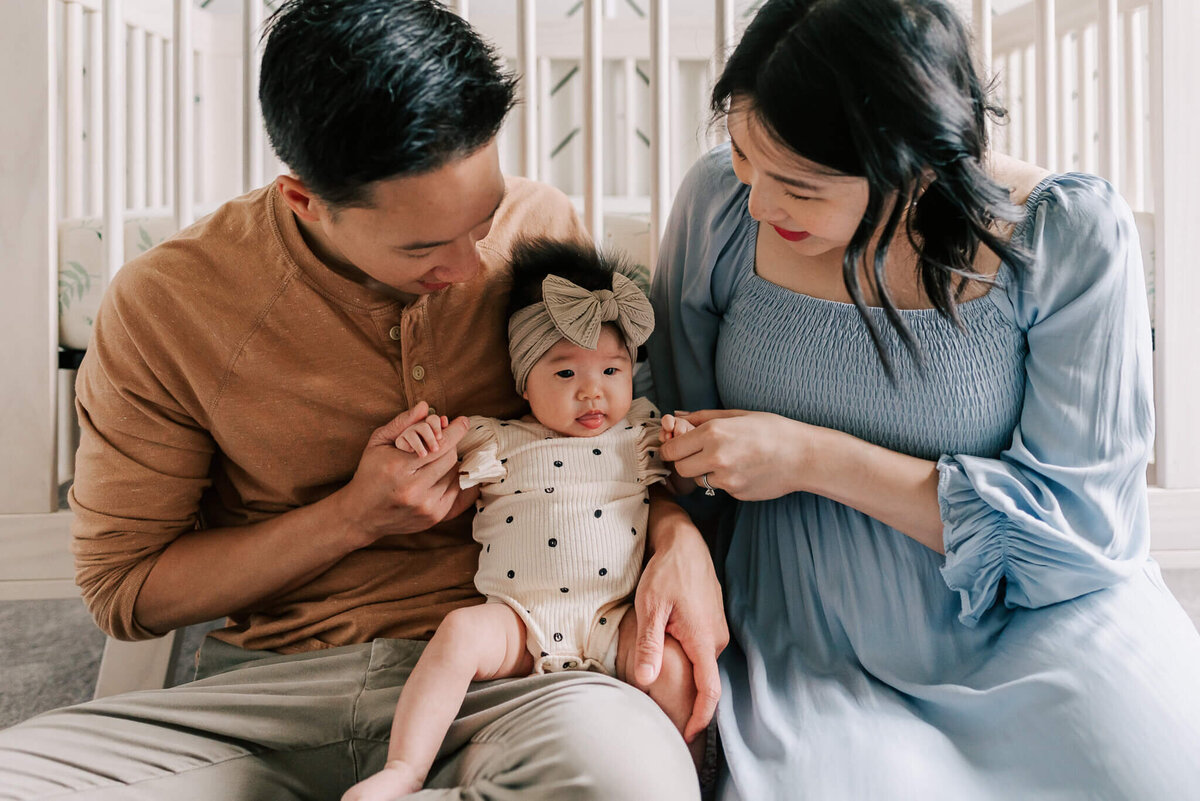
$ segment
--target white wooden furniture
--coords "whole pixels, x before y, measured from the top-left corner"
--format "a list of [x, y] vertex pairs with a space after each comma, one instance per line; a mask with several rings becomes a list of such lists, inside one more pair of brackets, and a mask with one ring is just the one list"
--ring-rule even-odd
[[[102, 244], [96, 265], [74, 275], [82, 287], [95, 274], [98, 289], [136, 248], [160, 237], [139, 235], [135, 221], [156, 221], [173, 231], [240, 191], [264, 184], [279, 168], [265, 142], [255, 100], [257, 31], [265, 13], [261, 0], [217, 0], [206, 8], [187, 0], [0, 0], [0, 67], [5, 75], [0, 132], [0, 317], [4, 330], [0, 374], [0, 600], [74, 596], [67, 513], [57, 511], [60, 442], [71, 444], [71, 416], [59, 401], [70, 395], [58, 372], [60, 270], [71, 247], [64, 232], [95, 225]], [[1193, 0], [957, 0], [980, 34], [980, 60], [996, 77], [1013, 121], [994, 132], [998, 147], [1054, 168], [1096, 171], [1114, 181], [1137, 212], [1152, 280], [1158, 437], [1151, 479], [1153, 553], [1166, 567], [1200, 567], [1200, 417], [1190, 411], [1199, 394], [1200, 274], [1192, 265], [1200, 248], [1200, 81], [1200, 4]], [[575, 198], [596, 238], [631, 248], [637, 260], [650, 264], [677, 183], [692, 161], [722, 135], [705, 124], [710, 83], [752, 7], [746, 0], [670, 5], [664, 0], [583, 0], [576, 14], [528, 0], [458, 0], [455, 8], [495, 41], [523, 77], [524, 102], [500, 136], [505, 169], [557, 184]], [[108, 644], [98, 694], [163, 683], [172, 646], [166, 638], [146, 644]]]

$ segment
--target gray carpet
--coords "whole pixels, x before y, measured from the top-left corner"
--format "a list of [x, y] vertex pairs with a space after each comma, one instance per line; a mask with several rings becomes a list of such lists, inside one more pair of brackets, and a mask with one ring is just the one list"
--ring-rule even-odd
[[[89, 700], [93, 697], [105, 640], [103, 633], [96, 627], [80, 599], [57, 599], [42, 601], [18, 601], [0, 602], [0, 729], [48, 710]], [[205, 634], [219, 623], [215, 621], [186, 628], [177, 643], [178, 655], [172, 666], [168, 687], [190, 681], [194, 675], [194, 656]]]
[[[104, 639], [79, 600], [0, 602], [0, 729], [50, 709], [89, 700], [94, 691]], [[1168, 585], [1200, 628], [1200, 570], [1164, 571]], [[178, 647], [179, 655], [173, 666], [171, 685], [190, 681], [194, 669], [193, 656], [205, 634], [216, 622], [187, 628]]]
[[89, 699], [93, 694], [105, 637], [93, 624], [80, 599], [38, 601], [12, 601], [0, 604], [0, 727], [5, 727], [45, 710]]

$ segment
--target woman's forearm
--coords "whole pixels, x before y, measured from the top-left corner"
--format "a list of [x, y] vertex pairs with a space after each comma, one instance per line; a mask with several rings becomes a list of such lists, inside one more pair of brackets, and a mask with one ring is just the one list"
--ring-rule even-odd
[[802, 490], [821, 495], [854, 508], [890, 526], [939, 553], [944, 553], [943, 530], [937, 494], [938, 474], [935, 462], [903, 454], [869, 443], [845, 433], [829, 429], [816, 429], [806, 450], [805, 464], [798, 477]]

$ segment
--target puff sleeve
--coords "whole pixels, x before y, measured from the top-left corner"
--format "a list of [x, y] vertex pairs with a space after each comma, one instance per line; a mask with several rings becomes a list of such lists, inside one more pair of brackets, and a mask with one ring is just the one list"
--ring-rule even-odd
[[639, 482], [645, 486], [664, 481], [670, 475], [670, 471], [659, 454], [661, 443], [661, 415], [652, 402], [645, 398], [638, 398], [633, 401], [626, 419], [638, 428], [638, 438], [636, 444], [637, 476]]
[[499, 444], [494, 425], [494, 419], [480, 416], [472, 416], [468, 418], [469, 426], [468, 432], [459, 443], [458, 448], [460, 458], [459, 475], [460, 489], [466, 489], [473, 486], [494, 483], [507, 476], [507, 469], [500, 459]]
[[1110, 185], [1094, 176], [1065, 175], [1042, 184], [1028, 203], [1034, 210], [1013, 239], [1024, 242], [1036, 259], [1031, 269], [1011, 280], [1004, 299], [1027, 338], [1024, 402], [1010, 446], [996, 458], [944, 454], [938, 462], [938, 492], [946, 556], [943, 578], [961, 598], [960, 621], [972, 626], [996, 600], [1001, 580], [1005, 582], [1004, 602], [1010, 607], [1043, 607], [1113, 585], [1138, 569], [1148, 553], [1149, 539], [1145, 470], [1153, 439], [1151, 343], [1141, 255], [1132, 212]]
[[720, 322], [732, 294], [741, 254], [749, 244], [750, 233], [745, 224], [744, 208], [748, 191], [732, 171], [728, 144], [710, 151], [695, 164], [681, 184], [667, 222], [652, 283], [651, 297], [657, 327], [647, 343], [655, 403], [668, 411], [724, 408], [718, 394], [715, 372], [715, 355]]

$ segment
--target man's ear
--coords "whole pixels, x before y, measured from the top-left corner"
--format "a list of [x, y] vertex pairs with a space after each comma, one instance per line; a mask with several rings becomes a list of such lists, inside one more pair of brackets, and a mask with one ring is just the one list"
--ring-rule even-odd
[[290, 209], [301, 219], [308, 222], [318, 222], [320, 218], [320, 210], [323, 205], [321, 200], [297, 177], [290, 175], [280, 175], [277, 179], [277, 186], [281, 196]]

